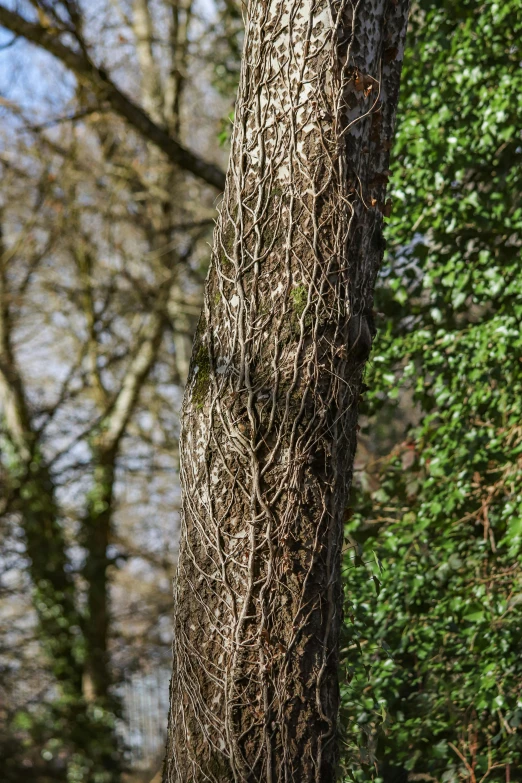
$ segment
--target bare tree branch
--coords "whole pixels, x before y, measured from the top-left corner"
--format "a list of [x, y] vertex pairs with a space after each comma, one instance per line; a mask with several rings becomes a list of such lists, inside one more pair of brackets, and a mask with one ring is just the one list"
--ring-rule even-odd
[[133, 411], [141, 388], [145, 379], [149, 372], [156, 357], [158, 348], [163, 332], [163, 327], [165, 322], [164, 313], [156, 312], [151, 315], [150, 321], [141, 337], [140, 346], [130, 365], [117, 397], [110, 412], [103, 420], [103, 448], [110, 450], [117, 444]]
[[30, 21], [1, 5], [0, 10], [0, 24], [10, 31], [47, 51], [58, 59], [88, 85], [102, 99], [107, 102], [115, 113], [124, 118], [145, 138], [153, 143], [166, 154], [170, 161], [219, 190], [223, 190], [225, 178], [222, 170], [215, 164], [207, 162], [195, 153], [187, 149], [177, 141], [162, 127], [154, 122], [145, 111], [121, 91], [113, 82], [105, 70], [95, 65], [86, 54], [76, 52], [61, 42], [58, 37], [60, 31]]

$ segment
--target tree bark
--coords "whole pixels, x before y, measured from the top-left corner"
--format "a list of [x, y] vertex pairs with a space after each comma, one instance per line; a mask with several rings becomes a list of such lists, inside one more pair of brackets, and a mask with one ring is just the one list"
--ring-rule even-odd
[[362, 373], [374, 332], [372, 313], [374, 282], [383, 256], [382, 218], [388, 211], [385, 194], [408, 11], [408, 0], [368, 0], [359, 2], [256, 0], [250, 4], [230, 163], [184, 403], [181, 435], [182, 527], [175, 591], [174, 654], [169, 734], [164, 779], [170, 783], [242, 781], [332, 783], [337, 776], [338, 642], [342, 614], [341, 555], [345, 501], [351, 476]]

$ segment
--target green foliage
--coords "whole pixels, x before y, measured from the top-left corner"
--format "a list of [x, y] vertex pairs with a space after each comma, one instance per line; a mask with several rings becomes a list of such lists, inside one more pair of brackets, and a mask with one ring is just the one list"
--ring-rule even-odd
[[20, 783], [20, 771], [29, 761], [40, 770], [37, 780], [61, 780], [65, 783], [113, 783], [120, 780], [121, 761], [119, 751], [114, 742], [115, 724], [114, 714], [96, 705], [87, 705], [71, 698], [60, 698], [47, 703], [43, 701], [32, 705], [27, 709], [16, 711], [4, 728], [5, 736], [0, 736], [0, 753], [2, 757], [2, 783]]
[[521, 60], [522, 20], [519, 3], [436, 2], [420, 2], [414, 10], [403, 76], [392, 185], [395, 210], [387, 231], [389, 249], [383, 287], [378, 292], [377, 309], [385, 313], [367, 380], [369, 421], [394, 422], [406, 389], [412, 395], [421, 420], [379, 465], [378, 489], [355, 489], [357, 512], [347, 525], [350, 536], [360, 543], [346, 555], [347, 620], [344, 643], [343, 723], [350, 741], [346, 748], [347, 767], [356, 762], [355, 780], [503, 781], [521, 779], [522, 769], [522, 384], [522, 221]]
[[223, 147], [230, 144], [232, 133], [234, 118], [234, 111], [230, 111], [226, 118], [221, 118], [220, 123], [220, 131], [217, 138], [218, 140], [219, 146]]

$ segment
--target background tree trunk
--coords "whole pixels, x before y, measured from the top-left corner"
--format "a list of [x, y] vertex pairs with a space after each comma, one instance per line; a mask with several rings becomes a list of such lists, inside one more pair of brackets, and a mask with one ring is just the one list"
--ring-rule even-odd
[[[105, 690], [91, 688], [90, 698], [85, 699], [86, 670], [92, 676], [90, 642], [101, 624], [105, 629], [107, 616], [94, 613], [86, 620], [79, 611], [61, 511], [56, 499], [56, 487], [33, 423], [23, 379], [12, 346], [10, 301], [12, 297], [3, 260], [7, 255], [0, 233], [0, 397], [4, 418], [4, 442], [9, 445], [10, 463], [9, 487], [13, 509], [20, 513], [29, 563], [28, 568], [33, 587], [33, 600], [38, 620], [39, 639], [48, 659], [61, 695], [62, 739], [71, 743], [77, 753], [82, 754], [97, 771], [103, 770], [103, 783], [115, 783], [120, 780], [121, 763], [117, 751], [117, 741], [112, 724], [95, 719], [86, 701], [101, 703], [108, 689], [108, 668], [106, 659], [95, 661], [101, 667], [95, 671]], [[107, 582], [94, 580], [100, 575], [91, 571], [86, 577], [89, 584], [89, 609], [92, 605], [92, 592], [106, 605]], [[88, 659], [86, 667], [82, 660], [85, 651]]]
[[250, 4], [230, 164], [184, 405], [181, 445], [182, 459], [183, 516], [176, 593], [172, 705], [165, 777], [169, 783], [200, 781], [335, 781], [337, 767], [338, 641], [342, 610], [340, 570], [343, 512], [352, 468], [361, 378], [374, 333], [372, 306], [374, 282], [383, 254], [382, 223], [390, 207], [384, 201], [408, 10], [408, 0], [370, 0], [354, 3], [269, 0]]

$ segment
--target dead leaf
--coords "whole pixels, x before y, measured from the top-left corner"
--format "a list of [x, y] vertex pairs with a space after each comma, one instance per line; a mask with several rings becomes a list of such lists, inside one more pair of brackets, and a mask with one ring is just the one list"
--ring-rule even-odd
[[384, 206], [383, 211], [383, 215], [386, 217], [390, 217], [391, 213], [392, 213], [393, 203], [391, 198], [388, 198]]

